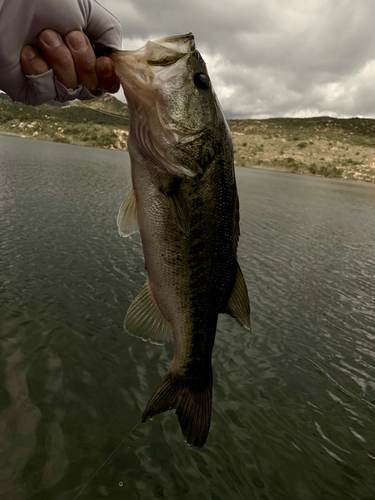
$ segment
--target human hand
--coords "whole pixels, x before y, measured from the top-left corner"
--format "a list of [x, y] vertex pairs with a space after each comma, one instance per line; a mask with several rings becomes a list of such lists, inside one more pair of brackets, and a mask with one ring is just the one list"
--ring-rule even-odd
[[[103, 93], [103, 89], [112, 92], [117, 90], [112, 62], [107, 56], [96, 59], [91, 45], [117, 50], [121, 48], [122, 42], [121, 25], [116, 17], [94, 0], [0, 0], [0, 89], [4, 91], [15, 101], [36, 106], [52, 100], [63, 102], [76, 99], [90, 99]], [[80, 49], [76, 46], [79, 41], [82, 45]]]
[[88, 89], [91, 94], [96, 95], [99, 85], [108, 92], [117, 92], [119, 84], [112, 60], [108, 57], [101, 56], [97, 60], [90, 42], [84, 33], [76, 30], [69, 32], [63, 40], [60, 34], [50, 28], [39, 33], [38, 40], [40, 50], [30, 45], [25, 45], [21, 52], [20, 60], [22, 69], [26, 75], [40, 75], [52, 69], [58, 81], [69, 89], [77, 89], [79, 83]]

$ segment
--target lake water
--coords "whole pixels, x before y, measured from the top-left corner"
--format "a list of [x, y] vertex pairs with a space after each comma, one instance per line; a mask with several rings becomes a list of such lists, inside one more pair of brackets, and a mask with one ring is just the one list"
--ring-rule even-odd
[[244, 332], [230, 316], [220, 316], [213, 356], [214, 383], [211, 431], [204, 449], [195, 449], [185, 444], [174, 412], [167, 412], [142, 425], [139, 420], [147, 402], [170, 364], [173, 346], [155, 346], [126, 335], [122, 327], [124, 315], [146, 279], [139, 235], [123, 240], [117, 234], [116, 215], [130, 182], [129, 157], [124, 153], [0, 136], [0, 190], [1, 450], [1, 499], [73, 500], [129, 432], [137, 426], [77, 498], [84, 500], [108, 499], [316, 500], [375, 499], [375, 185], [250, 169], [236, 169], [242, 214], [239, 258], [248, 286], [252, 311], [252, 333]]

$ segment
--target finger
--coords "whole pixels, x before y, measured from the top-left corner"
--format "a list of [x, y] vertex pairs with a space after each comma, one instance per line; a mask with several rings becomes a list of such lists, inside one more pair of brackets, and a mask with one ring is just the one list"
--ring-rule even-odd
[[46, 29], [39, 34], [39, 45], [45, 58], [50, 65], [59, 81], [66, 87], [74, 90], [77, 88], [78, 84], [77, 76], [73, 58], [69, 48], [64, 43], [59, 33], [58, 33], [51, 29]]
[[109, 57], [101, 56], [96, 61], [96, 67], [99, 83], [101, 86], [109, 92], [116, 92], [119, 86], [118, 83], [118, 78], [115, 71], [115, 67], [113, 61]]
[[81, 31], [72, 31], [66, 35], [65, 42], [73, 57], [77, 75], [79, 82], [89, 90], [93, 94], [97, 93], [98, 83], [98, 78], [96, 72], [96, 57], [90, 42], [86, 36]]
[[37, 49], [30, 45], [25, 45], [22, 50], [20, 57], [20, 63], [23, 70], [25, 74], [30, 75], [39, 75], [47, 72], [50, 68], [48, 64], [45, 60], [41, 55]]

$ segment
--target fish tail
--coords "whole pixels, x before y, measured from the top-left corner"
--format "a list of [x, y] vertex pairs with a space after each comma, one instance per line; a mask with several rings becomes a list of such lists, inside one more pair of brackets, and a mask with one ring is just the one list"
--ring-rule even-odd
[[212, 369], [210, 376], [193, 382], [191, 378], [184, 377], [169, 370], [164, 377], [162, 381], [147, 405], [142, 417], [142, 423], [155, 415], [171, 409], [176, 409], [176, 414], [187, 443], [196, 447], [202, 447], [205, 443], [209, 432], [211, 417], [212, 393]]

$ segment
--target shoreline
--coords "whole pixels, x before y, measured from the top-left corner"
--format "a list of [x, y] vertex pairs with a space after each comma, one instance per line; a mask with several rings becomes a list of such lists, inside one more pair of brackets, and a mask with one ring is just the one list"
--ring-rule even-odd
[[[234, 164], [245, 168], [251, 165], [255, 168], [356, 181], [375, 183], [375, 119], [354, 118], [338, 119], [326, 116], [309, 118], [271, 118], [262, 120], [248, 119], [227, 120], [233, 143]], [[76, 102], [70, 105], [58, 106], [54, 103], [33, 107], [13, 103], [6, 96], [0, 99], [0, 133], [39, 140], [127, 152], [127, 141], [130, 129], [127, 106], [112, 96], [106, 94], [102, 98], [88, 102], [84, 107]]]
[[296, 172], [269, 167], [262, 167], [255, 165], [235, 165], [235, 168], [250, 168], [258, 170], [266, 170], [285, 174], [300, 175], [312, 177], [317, 178], [324, 178], [337, 181], [353, 182], [357, 183], [361, 183], [367, 185], [375, 184], [375, 180], [370, 181], [359, 179], [349, 179], [341, 177], [329, 177], [317, 174], [313, 174], [309, 172], [304, 172], [300, 171]]
[[[239, 165], [235, 163], [234, 166], [237, 168], [250, 168], [258, 170], [266, 170], [288, 174], [300, 175], [311, 176], [309, 177], [328, 178], [333, 179], [341, 181], [358, 182], [366, 184], [375, 184], [375, 178], [371, 180], [366, 180], [355, 178], [349, 179], [341, 177], [329, 177], [315, 173], [316, 174], [306, 171], [292, 171], [285, 169], [264, 165], [265, 166], [255, 165]], [[128, 151], [124, 149], [120, 149], [107, 147], [96, 146], [79, 143], [70, 142], [68, 143], [63, 143], [59, 141], [55, 141], [47, 137], [37, 137], [27, 136], [23, 134], [19, 134], [0, 130], [0, 136], [2, 135], [16, 137], [24, 139], [28, 139], [33, 140], [44, 142], [53, 142], [57, 144], [63, 144], [82, 147], [88, 147], [98, 149], [121, 152], [128, 153]]]

